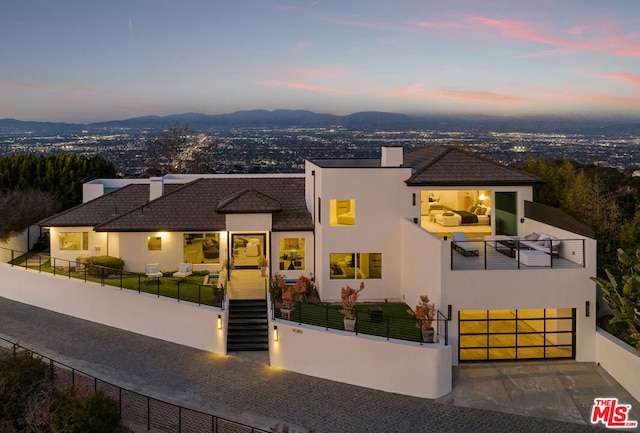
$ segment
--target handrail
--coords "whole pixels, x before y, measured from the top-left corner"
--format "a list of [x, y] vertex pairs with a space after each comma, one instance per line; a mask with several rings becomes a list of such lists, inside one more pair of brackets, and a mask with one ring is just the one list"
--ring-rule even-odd
[[[153, 278], [155, 284], [149, 287], [149, 280], [144, 274], [126, 271], [120, 269], [91, 264], [81, 264], [83, 269], [79, 269], [77, 260], [62, 259], [45, 254], [25, 252], [0, 246], [0, 250], [10, 251], [11, 255], [10, 266], [23, 266], [16, 263], [20, 258], [27, 256], [24, 262], [24, 269], [37, 268], [38, 272], [47, 272], [45, 265], [49, 261], [52, 275], [62, 275], [71, 278], [81, 279], [85, 282], [95, 282], [103, 286], [107, 285], [129, 290], [153, 294], [159, 297], [166, 297], [183, 301], [191, 302], [203, 305], [218, 307], [224, 309], [224, 291], [214, 287], [177, 280], [174, 284], [177, 288], [177, 296], [172, 296], [170, 285], [161, 283], [169, 278], [172, 286], [174, 281], [171, 277]], [[37, 266], [31, 266], [29, 261], [35, 257], [39, 260]], [[116, 280], [118, 284], [113, 284]]]
[[[419, 342], [420, 345], [425, 344], [419, 331], [422, 327], [417, 318], [382, 315], [380, 311], [374, 311], [370, 309], [368, 313], [362, 310], [363, 304], [359, 304], [360, 308], [352, 312], [356, 320], [355, 324], [354, 335], [362, 334], [382, 337], [388, 340], [393, 339], [397, 340]], [[290, 311], [288, 319], [284, 318], [276, 307], [276, 302], [271, 300], [271, 318], [277, 320], [287, 320], [294, 323], [310, 325], [332, 330], [344, 330], [343, 317], [339, 312], [340, 307], [327, 304], [311, 304], [307, 302], [296, 302], [294, 306]], [[437, 332], [440, 336], [440, 322], [444, 317], [445, 322], [444, 329], [445, 345], [448, 345], [448, 319], [441, 314], [435, 320], [437, 324]], [[378, 306], [372, 303], [371, 307]]]

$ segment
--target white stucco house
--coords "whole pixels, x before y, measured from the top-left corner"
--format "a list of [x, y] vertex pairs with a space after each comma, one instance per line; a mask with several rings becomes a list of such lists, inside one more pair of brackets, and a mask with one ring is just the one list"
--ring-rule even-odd
[[595, 361], [596, 289], [590, 277], [596, 275], [596, 242], [591, 231], [554, 209], [533, 202], [533, 187], [542, 181], [533, 175], [501, 165], [458, 147], [428, 146], [405, 152], [399, 147], [382, 147], [380, 159], [307, 159], [304, 174], [258, 175], [176, 175], [140, 180], [102, 179], [84, 184], [85, 203], [40, 222], [50, 230], [51, 256], [75, 260], [81, 256], [106, 254], [124, 259], [126, 271], [144, 272], [146, 263], [159, 263], [160, 270], [176, 270], [181, 262], [192, 262], [194, 270], [220, 271], [225, 258], [234, 257], [236, 273], [257, 268], [257, 258], [263, 255], [269, 260], [270, 271], [292, 279], [302, 275], [313, 276], [322, 302], [338, 301], [341, 287], [366, 282], [361, 301], [417, 303], [419, 295], [427, 294], [442, 314], [450, 319], [448, 325], [451, 365], [476, 360], [570, 358], [582, 361]]

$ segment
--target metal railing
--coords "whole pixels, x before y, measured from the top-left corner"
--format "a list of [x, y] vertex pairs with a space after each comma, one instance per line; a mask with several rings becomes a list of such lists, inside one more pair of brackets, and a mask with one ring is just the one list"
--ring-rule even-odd
[[451, 242], [451, 270], [477, 270], [546, 269], [550, 268], [565, 269], [585, 268], [586, 262], [585, 239], [549, 239], [546, 244], [542, 241], [533, 241], [517, 238], [510, 238], [505, 236], [482, 239]]
[[170, 403], [129, 390], [76, 369], [4, 338], [0, 337], [1, 341], [10, 345], [5, 350], [11, 350], [15, 353], [20, 350], [30, 353], [32, 357], [39, 357], [41, 361], [49, 364], [51, 373], [55, 373], [55, 382], [59, 389], [64, 389], [70, 386], [80, 387], [86, 390], [95, 392], [100, 391], [115, 401], [118, 405], [121, 425], [128, 424], [151, 431], [183, 432], [224, 433], [268, 433], [268, 431], [228, 419]]
[[154, 294], [158, 297], [166, 297], [198, 304], [224, 308], [224, 289], [209, 285], [197, 284], [178, 278], [167, 276], [156, 278], [150, 278], [143, 274], [125, 271], [120, 269], [52, 257], [48, 255], [36, 253], [26, 253], [11, 249], [0, 247], [0, 250], [10, 251], [11, 258], [8, 264], [42, 272], [49, 272], [56, 275], [98, 283], [103, 286], [108, 285], [123, 289], [133, 290], [142, 293]]
[[[418, 342], [424, 344], [421, 332], [421, 321], [410, 317], [396, 317], [383, 314], [380, 304], [360, 304], [351, 314], [356, 318], [354, 332], [356, 334], [373, 335], [389, 339]], [[321, 327], [327, 329], [344, 330], [344, 317], [340, 312], [340, 306], [324, 304], [313, 304], [305, 302], [296, 302], [294, 307], [289, 311], [288, 316], [282, 312], [282, 308], [276, 308], [275, 302], [271, 302], [271, 315], [273, 319], [283, 320]], [[444, 344], [448, 346], [448, 324], [449, 318], [438, 311], [436, 318], [431, 322], [435, 322], [437, 335], [444, 335]]]

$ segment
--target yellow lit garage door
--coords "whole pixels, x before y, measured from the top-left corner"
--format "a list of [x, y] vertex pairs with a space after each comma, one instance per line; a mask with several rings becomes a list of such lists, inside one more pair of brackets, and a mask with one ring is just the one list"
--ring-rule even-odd
[[552, 308], [547, 309], [503, 310], [467, 310], [459, 311], [459, 361], [509, 360], [563, 358], [575, 358], [575, 309], [567, 308]]

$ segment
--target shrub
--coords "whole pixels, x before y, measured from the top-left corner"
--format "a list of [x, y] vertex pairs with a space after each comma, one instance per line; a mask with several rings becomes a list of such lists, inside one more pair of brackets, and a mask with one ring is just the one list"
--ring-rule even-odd
[[71, 433], [100, 432], [107, 433], [116, 431], [119, 421], [118, 404], [99, 390], [93, 394], [85, 395], [85, 392], [75, 387], [70, 387], [62, 394], [58, 398], [55, 404], [55, 410], [51, 422], [52, 430]]
[[104, 256], [92, 256], [86, 258], [87, 271], [90, 275], [94, 275], [99, 276], [106, 275], [114, 273], [118, 273], [122, 271], [124, 267], [124, 262], [122, 259], [115, 257], [103, 255]]

